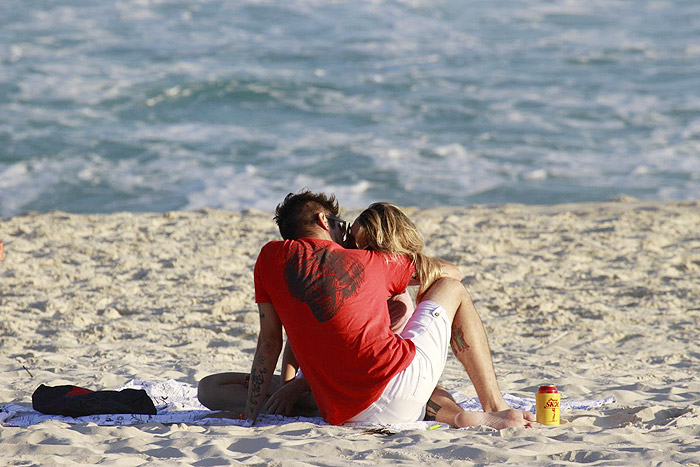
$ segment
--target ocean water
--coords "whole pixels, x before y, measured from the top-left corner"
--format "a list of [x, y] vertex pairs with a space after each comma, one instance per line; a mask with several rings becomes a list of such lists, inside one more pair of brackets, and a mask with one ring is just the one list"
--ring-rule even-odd
[[303, 187], [335, 192], [344, 206], [358, 208], [378, 199], [420, 207], [512, 202], [536, 204], [606, 200], [623, 195], [646, 199], [700, 199], [700, 0], [396, 0], [392, 1], [248, 0], [27, 0], [0, 2], [0, 217], [31, 211], [62, 210], [72, 212], [153, 211], [202, 208], [271, 209], [289, 192]]

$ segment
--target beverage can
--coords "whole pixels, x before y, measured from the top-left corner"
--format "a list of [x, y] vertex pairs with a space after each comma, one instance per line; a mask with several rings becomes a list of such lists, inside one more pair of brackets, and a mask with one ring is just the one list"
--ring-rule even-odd
[[536, 422], [547, 425], [560, 425], [560, 395], [557, 389], [554, 385], [541, 385], [536, 396]]

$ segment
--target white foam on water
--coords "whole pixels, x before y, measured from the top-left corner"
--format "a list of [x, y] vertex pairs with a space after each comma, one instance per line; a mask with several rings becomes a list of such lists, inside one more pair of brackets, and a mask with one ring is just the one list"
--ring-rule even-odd
[[59, 182], [60, 177], [50, 168], [53, 164], [49, 161], [33, 161], [31, 162], [20, 162], [6, 166], [0, 166], [0, 215], [7, 216], [22, 212], [27, 204], [37, 200], [49, 189]]
[[[0, 35], [10, 45], [0, 50], [0, 216], [33, 208], [97, 210], [222, 207], [268, 209], [301, 186], [336, 192], [344, 205], [358, 208], [378, 199], [424, 206], [468, 203], [471, 199], [532, 202], [601, 200], [618, 187], [636, 196], [681, 199], [699, 198], [700, 112], [698, 46], [691, 23], [678, 21], [700, 14], [698, 5], [680, 1], [633, 3], [613, 0], [577, 0], [482, 2], [468, 10], [458, 0], [333, 3], [317, 0], [292, 0], [282, 5], [263, 1], [99, 0], [87, 3], [71, 0], [56, 5], [29, 6], [9, 12]], [[85, 193], [98, 193], [92, 205]], [[559, 190], [559, 197], [549, 197], [548, 190]]]
[[271, 183], [269, 179], [259, 176], [255, 168], [249, 166], [241, 170], [232, 167], [220, 168], [214, 172], [208, 171], [208, 177], [200, 179], [205, 180], [203, 188], [190, 194], [185, 209], [197, 209], [212, 206], [225, 209], [240, 210], [251, 208], [271, 211], [290, 192], [296, 192], [303, 188], [308, 188], [314, 191], [323, 191], [336, 194], [343, 207], [355, 207], [367, 205], [363, 193], [368, 189], [370, 184], [365, 181], [361, 181], [351, 186], [340, 186], [326, 183], [318, 178], [306, 175], [297, 175], [283, 183]]

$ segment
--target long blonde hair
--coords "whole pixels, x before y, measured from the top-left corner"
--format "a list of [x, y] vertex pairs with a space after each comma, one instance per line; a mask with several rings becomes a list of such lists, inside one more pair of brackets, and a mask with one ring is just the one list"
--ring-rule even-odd
[[416, 276], [420, 283], [417, 296], [419, 300], [432, 284], [442, 275], [441, 264], [438, 259], [424, 255], [424, 238], [415, 224], [395, 205], [384, 202], [379, 202], [371, 205], [358, 216], [359, 228], [356, 236], [363, 239], [363, 245], [357, 246], [364, 248], [396, 255], [405, 255], [411, 258], [416, 268]]

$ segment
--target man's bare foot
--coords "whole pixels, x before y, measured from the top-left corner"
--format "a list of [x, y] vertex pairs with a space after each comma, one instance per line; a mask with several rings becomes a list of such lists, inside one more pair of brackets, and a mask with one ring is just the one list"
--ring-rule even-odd
[[482, 425], [491, 427], [499, 430], [510, 427], [531, 427], [536, 417], [531, 413], [513, 409], [507, 409], [496, 412], [478, 412], [462, 411], [456, 415], [453, 424], [458, 427], [469, 427]]

